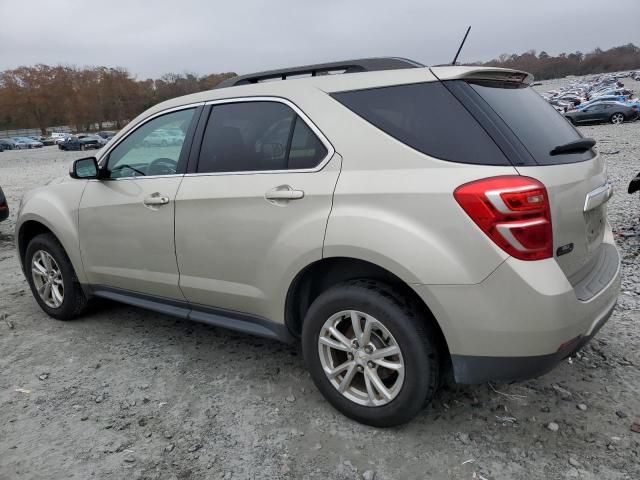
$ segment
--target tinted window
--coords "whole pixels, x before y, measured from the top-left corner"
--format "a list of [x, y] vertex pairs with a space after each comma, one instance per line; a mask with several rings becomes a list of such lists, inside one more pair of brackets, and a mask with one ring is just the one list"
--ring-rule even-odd
[[223, 104], [214, 106], [205, 130], [197, 170], [200, 173], [254, 171], [265, 171], [315, 168], [327, 154], [327, 150], [318, 138], [301, 118], [288, 106], [279, 102], [258, 101]]
[[305, 122], [299, 117], [297, 117], [292, 137], [288, 161], [288, 169], [307, 169], [316, 167], [326, 156], [328, 152], [326, 148]]
[[480, 125], [453, 95], [439, 82], [414, 84], [337, 93], [332, 95], [337, 100], [366, 120], [398, 140], [421, 152], [431, 156], [450, 161], [475, 164], [508, 165], [509, 163], [501, 151]]
[[533, 157], [538, 164], [555, 164], [582, 161], [593, 157], [593, 151], [563, 155], [550, 156], [550, 152], [557, 146], [582, 138], [576, 129], [561, 115], [538, 94], [531, 87], [519, 88], [504, 88], [503, 84], [492, 85], [488, 84], [478, 85], [473, 83], [471, 86], [502, 119]]
[[[110, 152], [107, 167], [111, 178], [175, 174], [187, 131], [191, 122], [195, 109], [186, 109], [160, 116], [144, 124], [128, 136]], [[166, 128], [178, 133], [170, 136], [163, 133]]]

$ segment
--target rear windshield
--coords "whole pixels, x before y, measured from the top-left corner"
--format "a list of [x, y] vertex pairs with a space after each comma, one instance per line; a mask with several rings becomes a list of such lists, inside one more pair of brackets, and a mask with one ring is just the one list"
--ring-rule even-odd
[[517, 137], [538, 164], [547, 165], [584, 161], [593, 158], [594, 154], [592, 150], [582, 153], [574, 153], [562, 155], [551, 156], [550, 152], [556, 147], [582, 138], [579, 132], [561, 115], [538, 94], [531, 87], [509, 88], [504, 88], [504, 84], [486, 84], [469, 84], [506, 124]]
[[439, 82], [430, 82], [334, 93], [332, 97], [375, 126], [401, 142], [427, 155], [449, 161], [465, 163], [489, 165], [510, 165], [509, 161], [491, 138], [461, 103]]

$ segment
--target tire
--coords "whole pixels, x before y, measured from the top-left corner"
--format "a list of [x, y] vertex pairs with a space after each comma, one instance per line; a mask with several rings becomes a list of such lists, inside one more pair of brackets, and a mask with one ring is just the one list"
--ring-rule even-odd
[[[44, 312], [57, 320], [68, 320], [78, 317], [85, 309], [88, 301], [79, 283], [71, 262], [60, 244], [52, 234], [40, 234], [32, 239], [28, 245], [25, 253], [24, 266], [25, 274], [35, 299]], [[59, 273], [58, 278], [62, 283], [62, 301], [57, 307], [49, 304], [38, 291], [37, 283], [41, 284], [43, 276], [33, 272], [34, 264], [34, 256], [38, 255], [37, 259], [40, 265], [46, 265], [46, 262], [40, 261], [42, 252], [49, 255], [55, 263], [52, 271], [57, 270]]]
[[[305, 362], [318, 389], [335, 408], [346, 416], [362, 423], [377, 427], [388, 427], [405, 423], [415, 416], [432, 398], [439, 384], [440, 368], [440, 356], [436, 342], [436, 333], [427, 315], [413, 302], [407, 299], [387, 285], [369, 280], [354, 280], [337, 285], [322, 293], [312, 304], [305, 317], [302, 334], [302, 346]], [[357, 337], [354, 333], [352, 312], [355, 312], [358, 324], [364, 330], [369, 320], [373, 326], [367, 346], [357, 345], [358, 349], [342, 352], [345, 343], [334, 340], [334, 344], [341, 345], [339, 350], [321, 343], [321, 337], [326, 341], [329, 330], [327, 325], [334, 325], [347, 342]], [[373, 357], [394, 346], [399, 348], [399, 355], [384, 356], [382, 360], [387, 365], [395, 365], [393, 371], [381, 366]], [[351, 365], [330, 379], [325, 370], [346, 364]], [[382, 382], [389, 396], [385, 399], [378, 387], [370, 389], [375, 384], [373, 377]], [[338, 390], [338, 384], [342, 384], [350, 373], [352, 380], [344, 394]], [[388, 332], [380, 331], [380, 326]]]
[[622, 124], [625, 120], [624, 114], [617, 112], [619, 113], [614, 113], [610, 118], [610, 122], [613, 124]]

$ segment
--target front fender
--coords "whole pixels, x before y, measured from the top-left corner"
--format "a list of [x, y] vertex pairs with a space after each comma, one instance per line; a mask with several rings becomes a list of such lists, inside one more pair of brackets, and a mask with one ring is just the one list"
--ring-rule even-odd
[[58, 183], [53, 182], [46, 186], [27, 192], [23, 198], [17, 216], [15, 230], [15, 238], [21, 264], [23, 260], [20, 254], [27, 246], [20, 244], [22, 237], [21, 233], [27, 222], [37, 222], [51, 231], [56, 237], [68, 255], [80, 283], [86, 283], [80, 253], [80, 248], [78, 230], [78, 208], [87, 181], [69, 179]]

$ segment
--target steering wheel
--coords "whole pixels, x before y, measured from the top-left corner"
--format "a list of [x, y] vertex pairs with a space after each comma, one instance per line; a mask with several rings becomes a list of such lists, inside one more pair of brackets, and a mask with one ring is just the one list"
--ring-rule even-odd
[[177, 161], [167, 158], [158, 158], [150, 163], [147, 169], [146, 176], [161, 175], [168, 175], [175, 174], [177, 170]]

